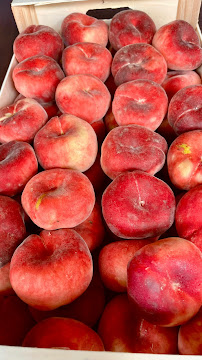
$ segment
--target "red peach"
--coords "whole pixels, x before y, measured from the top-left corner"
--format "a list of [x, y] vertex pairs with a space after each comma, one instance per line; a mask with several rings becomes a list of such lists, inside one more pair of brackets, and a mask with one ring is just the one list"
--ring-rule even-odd
[[201, 79], [199, 75], [194, 71], [183, 71], [177, 70], [179, 71], [168, 71], [165, 79], [161, 85], [164, 89], [165, 90], [168, 97], [169, 102], [171, 99], [175, 94], [177, 92], [181, 89], [187, 86], [201, 84]]
[[93, 209], [95, 201], [95, 196], [92, 184], [86, 176], [77, 170], [63, 169], [57, 169], [59, 168], [42, 171], [30, 179], [23, 190], [21, 201], [25, 211], [36, 225], [47, 230], [53, 230], [61, 228], [68, 228], [76, 226], [86, 220], [91, 213]]
[[168, 119], [166, 115], [162, 122], [156, 130], [157, 134], [158, 133], [165, 138], [169, 146], [173, 141], [174, 141], [177, 136], [173, 129], [168, 122]]
[[20, 62], [26, 59], [36, 55], [43, 55], [48, 56], [58, 61], [60, 60], [64, 46], [63, 41], [60, 35], [52, 28], [48, 26], [42, 25], [30, 25], [22, 32], [15, 38], [13, 45], [13, 50], [16, 58], [18, 62]]
[[24, 98], [10, 105], [0, 109], [0, 142], [4, 143], [15, 140], [31, 142], [37, 132], [47, 121], [48, 117], [46, 112], [43, 108], [38, 102], [33, 99], [29, 98]]
[[112, 74], [114, 77], [115, 84], [118, 86], [124, 83], [129, 81], [141, 79], [150, 80], [160, 84], [164, 81], [167, 73], [167, 65], [165, 60], [163, 56], [151, 45], [142, 43], [144, 44], [134, 44], [125, 46], [119, 50], [118, 50], [113, 59], [111, 68]]
[[104, 117], [109, 107], [111, 98], [110, 94], [107, 88], [100, 79], [94, 76], [90, 75], [77, 74], [66, 77], [61, 81], [57, 87], [55, 96], [57, 105], [62, 113], [69, 113], [85, 120], [90, 123], [97, 121]]
[[193, 70], [199, 67], [202, 61], [202, 50], [200, 46], [200, 41], [198, 36], [196, 32], [192, 26], [187, 22], [183, 20], [176, 20], [164, 25], [158, 29], [153, 38], [152, 44], [165, 58], [169, 69], [174, 70]]
[[202, 103], [202, 85], [191, 85], [193, 86], [188, 86], [178, 91], [172, 98], [169, 104], [168, 111], [168, 122], [173, 128], [176, 134], [179, 135], [182, 133], [193, 130], [202, 129], [201, 121]]
[[99, 20], [93, 17], [77, 12], [75, 12], [65, 17], [62, 23], [61, 28], [61, 32], [65, 45], [71, 45], [80, 42], [90, 42], [99, 44], [106, 47], [108, 40], [108, 26], [103, 20]]
[[156, 130], [161, 123], [167, 111], [168, 101], [167, 96], [164, 89], [158, 84], [149, 80], [139, 79], [141, 80], [134, 80], [123, 84], [118, 87], [115, 93], [114, 98], [112, 102], [112, 111], [114, 115], [116, 122], [120, 125], [125, 125], [134, 124], [143, 126], [151, 130]]
[[103, 46], [95, 43], [84, 42], [82, 43], [77, 43], [73, 45], [66, 47], [63, 52], [62, 59], [62, 66], [66, 76], [78, 74], [85, 74], [92, 75], [98, 77], [101, 81], [105, 82], [109, 75], [112, 61], [112, 56], [109, 50]]
[[33, 176], [37, 173], [38, 167], [38, 163], [33, 149], [30, 144], [20, 141], [12, 141], [5, 144], [0, 145], [0, 176], [1, 180], [0, 185], [0, 194], [4, 195], [13, 196], [22, 191], [29, 180]]
[[62, 70], [58, 64], [55, 60], [47, 56], [43, 55], [37, 55], [30, 58], [24, 60], [17, 65], [15, 67], [13, 71], [13, 79], [15, 87], [17, 91], [26, 97], [30, 97], [43, 102], [49, 102], [54, 100], [56, 88], [60, 81], [64, 78], [64, 74]]
[[23, 346], [29, 347], [48, 348], [57, 348], [73, 350], [103, 351], [104, 351], [104, 347], [102, 342], [100, 338], [96, 332], [81, 322], [70, 318], [66, 318], [52, 317], [44, 320], [34, 326], [28, 333], [25, 338], [23, 342]]
[[141, 239], [158, 236], [167, 230], [171, 226], [174, 221], [175, 205], [175, 200], [173, 192], [168, 185], [161, 180], [151, 175], [141, 171], [136, 170], [131, 172], [126, 172], [116, 177], [109, 185], [104, 192], [102, 198], [102, 209], [104, 218], [110, 230], [116, 235], [122, 238], [131, 239]]
[[114, 115], [112, 111], [112, 108], [111, 105], [107, 112], [104, 118], [105, 125], [107, 133], [111, 131], [114, 128], [119, 126], [116, 121]]
[[160, 240], [150, 244], [146, 245], [138, 251], [128, 265], [128, 297], [144, 319], [154, 324], [167, 327], [180, 325], [192, 318], [196, 314], [200, 308], [202, 303], [202, 275], [201, 271], [202, 255], [201, 251], [193, 244], [189, 241], [181, 238], [174, 237]]
[[105, 286], [111, 290], [117, 292], [127, 292], [127, 266], [129, 262], [133, 257], [136, 252], [142, 247], [147, 244], [153, 241], [149, 239], [144, 239], [142, 240], [125, 240], [113, 242], [104, 246], [99, 254], [99, 269], [101, 278]]
[[141, 170], [153, 175], [163, 167], [165, 160], [165, 155], [167, 151], [167, 144], [164, 138], [158, 134], [142, 126], [134, 125], [128, 125], [126, 126], [120, 126], [113, 129], [109, 132], [104, 141], [101, 148], [101, 166], [103, 170], [109, 178], [113, 179], [118, 175], [126, 171]]
[[130, 10], [121, 11], [114, 15], [109, 26], [109, 40], [112, 47], [116, 50], [118, 50], [124, 46], [131, 44], [138, 43], [151, 43], [153, 37], [156, 31], [156, 27], [153, 21], [149, 15], [142, 11], [128, 9]]
[[202, 355], [202, 307], [197, 314], [190, 320], [186, 323], [180, 327], [178, 339], [178, 345], [179, 353], [183, 355]]
[[97, 138], [95, 132], [90, 124], [83, 120], [71, 114], [64, 114], [59, 117], [52, 117], [45, 125], [45, 126], [38, 131], [34, 139], [34, 148], [39, 162], [43, 169], [60, 168], [66, 168], [78, 170], [82, 172], [90, 168], [93, 164], [96, 158], [98, 149]]
[[182, 134], [177, 137], [170, 146], [168, 152], [167, 157], [167, 161], [168, 171], [170, 179], [175, 186], [180, 189], [184, 190], [188, 190], [202, 183], [202, 171], [201, 167], [202, 151], [202, 130], [194, 130]]
[[100, 246], [103, 241], [105, 234], [105, 230], [104, 225], [102, 220], [102, 216], [101, 209], [100, 205], [96, 202], [91, 214], [90, 215], [85, 221], [73, 228], [85, 241], [88, 247], [91, 252], [96, 248]]
[[99, 323], [98, 332], [102, 339], [106, 350], [108, 351], [136, 353], [167, 354], [177, 354], [177, 341], [178, 329], [177, 327], [165, 328], [152, 324], [139, 317], [139, 314], [135, 313], [134, 312], [126, 295], [122, 294], [114, 297], [106, 306]]
[[117, 87], [115, 84], [114, 79], [114, 78], [111, 73], [110, 74], [106, 81], [105, 80], [105, 84], [108, 89], [110, 93], [112, 98], [113, 98], [115, 91]]
[[11, 259], [10, 272], [10, 280], [13, 288], [17, 295], [26, 303], [40, 310], [51, 310], [71, 302], [80, 296], [88, 287], [92, 279], [93, 267], [90, 252], [85, 242], [78, 233], [70, 229], [60, 229], [53, 231], [48, 231], [44, 230], [38, 235], [31, 235], [26, 238], [21, 245], [15, 251]]
[[16, 295], [12, 296], [4, 297], [0, 305], [0, 344], [2, 345], [17, 346], [21, 346], [23, 340], [28, 331], [36, 324], [32, 317], [30, 313], [27, 304], [23, 303]]
[[96, 194], [103, 191], [106, 185], [106, 176], [101, 167], [100, 162], [100, 154], [98, 153], [95, 161], [93, 165], [85, 172], [84, 173], [88, 178], [91, 182], [93, 186], [96, 193]]
[[179, 236], [189, 240], [192, 242], [202, 251], [202, 185], [198, 185], [187, 192], [182, 196], [176, 208], [175, 221], [177, 232]]
[[105, 123], [104, 123], [103, 119], [101, 119], [92, 123], [91, 124], [91, 125], [95, 132], [97, 136], [98, 144], [99, 148], [100, 147], [105, 137], [106, 133]]

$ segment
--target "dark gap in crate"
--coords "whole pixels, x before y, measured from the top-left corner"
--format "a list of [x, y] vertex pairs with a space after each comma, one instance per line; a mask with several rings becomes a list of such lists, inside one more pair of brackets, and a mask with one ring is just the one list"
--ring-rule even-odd
[[122, 7], [120, 8], [111, 9], [113, 8], [98, 9], [87, 10], [86, 14], [92, 17], [94, 17], [98, 19], [110, 19], [117, 13], [121, 11], [128, 10], [132, 10], [128, 7]]

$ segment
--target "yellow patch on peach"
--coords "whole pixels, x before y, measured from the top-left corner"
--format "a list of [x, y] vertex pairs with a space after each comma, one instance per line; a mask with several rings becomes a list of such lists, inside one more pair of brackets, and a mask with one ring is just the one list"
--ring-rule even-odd
[[38, 199], [35, 206], [36, 210], [38, 210], [41, 203], [43, 199], [47, 194], [45, 193], [43, 193]]
[[3, 117], [0, 118], [0, 121], [3, 121], [8, 118], [12, 116], [14, 114], [10, 113], [6, 113]]
[[178, 148], [182, 149], [183, 154], [191, 154], [191, 149], [189, 145], [185, 144], [181, 144], [177, 146], [179, 147]]

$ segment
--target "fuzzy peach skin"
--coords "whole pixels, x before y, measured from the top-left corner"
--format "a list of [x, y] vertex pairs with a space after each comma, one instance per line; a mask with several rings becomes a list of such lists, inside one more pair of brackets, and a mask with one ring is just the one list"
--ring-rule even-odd
[[0, 303], [0, 345], [17, 346], [21, 346], [23, 340], [28, 331], [36, 324], [30, 313], [28, 306], [23, 302], [15, 295], [12, 296], [4, 297]]
[[26, 229], [23, 216], [23, 211], [21, 206], [18, 202], [7, 196], [0, 195], [0, 293], [3, 294], [12, 293], [9, 275], [10, 261], [16, 247], [23, 241], [26, 236]]
[[100, 205], [96, 202], [94, 207], [89, 217], [82, 223], [73, 228], [85, 241], [88, 247], [91, 252], [101, 245], [104, 239], [105, 233], [105, 229], [104, 224], [102, 218], [102, 214]]
[[167, 148], [166, 140], [158, 134], [142, 126], [134, 125], [128, 125], [126, 126], [120, 126], [115, 128], [110, 131], [103, 142], [101, 149], [101, 166], [103, 170], [109, 178], [113, 179], [118, 175], [126, 171], [141, 170], [153, 175], [161, 169], [165, 163]]
[[66, 77], [61, 81], [57, 87], [55, 96], [57, 105], [62, 113], [69, 113], [85, 120], [90, 123], [97, 121], [104, 117], [110, 105], [111, 96], [107, 88], [101, 80], [96, 77], [91, 75], [78, 74]]
[[202, 185], [198, 185], [187, 192], [183, 195], [178, 204], [176, 208], [175, 221], [177, 232], [180, 236], [189, 240], [195, 244], [202, 252]]
[[176, 134], [179, 135], [182, 133], [193, 130], [202, 129], [201, 117], [202, 111], [202, 85], [192, 85], [184, 88], [180, 90], [174, 95], [169, 104], [168, 111], [168, 122], [173, 128]]
[[119, 237], [129, 239], [142, 239], [157, 236], [163, 233], [171, 226], [174, 221], [175, 205], [175, 200], [174, 195], [170, 187], [163, 181], [145, 172], [136, 170], [131, 172], [126, 172], [116, 177], [108, 186], [104, 192], [102, 198], [102, 209], [104, 218], [110, 230]]
[[188, 190], [202, 183], [202, 170], [201, 166], [202, 154], [202, 130], [194, 130], [182, 134], [177, 137], [172, 143], [169, 148], [167, 156], [167, 161], [168, 171], [170, 179], [174, 185], [178, 188], [182, 190]]
[[48, 26], [42, 25], [30, 25], [22, 32], [15, 38], [13, 45], [13, 50], [16, 58], [18, 62], [20, 62], [30, 57], [37, 55], [43, 55], [48, 56], [52, 58], [57, 61], [59, 61], [61, 57], [64, 46], [63, 41], [60, 35], [52, 28]]
[[98, 333], [103, 341], [106, 351], [120, 352], [139, 353], [168, 354], [177, 354], [177, 345], [178, 327], [166, 328], [155, 325], [148, 322], [139, 316], [138, 312], [134, 312], [128, 299], [126, 294], [122, 294], [116, 296], [106, 305], [98, 326]]
[[111, 69], [115, 84], [118, 86], [123, 83], [134, 80], [140, 79], [144, 79], [153, 81], [160, 84], [164, 81], [167, 71], [167, 65], [165, 60], [163, 56], [151, 45], [142, 43], [144, 44], [133, 44], [125, 46], [119, 50], [118, 50], [113, 59]]
[[61, 34], [63, 39], [66, 46], [74, 44], [80, 42], [90, 42], [99, 44], [105, 47], [108, 42], [108, 26], [103, 20], [99, 20], [93, 17], [78, 12], [74, 12], [64, 18], [61, 27]]
[[97, 136], [91, 125], [84, 120], [70, 114], [63, 114], [59, 117], [52, 117], [45, 125], [45, 126], [38, 131], [34, 139], [34, 148], [39, 162], [43, 169], [60, 168], [67, 168], [81, 171], [82, 172], [88, 170], [93, 164], [96, 158], [98, 150]]
[[25, 98], [11, 104], [7, 106], [0, 109], [0, 143], [6, 143], [15, 140], [23, 141], [27, 142], [31, 142], [39, 129], [47, 122], [48, 118], [47, 114], [43, 107], [39, 103], [33, 99], [29, 98]]
[[70, 75], [81, 74], [87, 74], [97, 76], [101, 81], [105, 82], [109, 75], [112, 61], [112, 56], [109, 50], [105, 47], [99, 44], [92, 43], [86, 42], [77, 43], [72, 45], [65, 48], [62, 55], [62, 66], [66, 76]]
[[53, 310], [49, 311], [41, 311], [36, 309], [32, 307], [28, 307], [31, 313], [36, 322], [39, 322], [45, 319], [52, 317], [60, 317], [71, 318], [82, 322], [86, 325], [90, 327], [95, 326], [101, 315], [104, 309], [105, 303], [105, 290], [103, 285], [98, 274], [94, 272], [92, 280], [90, 284], [83, 294], [78, 297], [77, 299], [70, 303]]
[[169, 102], [171, 99], [175, 94], [177, 92], [181, 89], [187, 86], [201, 84], [201, 79], [199, 75], [194, 71], [187, 71], [180, 70], [176, 71], [168, 71], [165, 79], [161, 85], [164, 89], [165, 90], [168, 97]]
[[21, 192], [24, 188], [27, 182], [37, 173], [38, 169], [38, 164], [36, 156], [34, 151], [31, 145], [25, 142], [19, 141], [12, 141], [5, 144], [0, 145], [0, 176], [1, 180], [0, 185], [0, 194], [9, 196], [13, 196]]
[[49, 102], [54, 100], [56, 88], [60, 81], [64, 78], [64, 74], [61, 68], [57, 62], [53, 58], [43, 55], [36, 55], [24, 60], [17, 65], [15, 67], [12, 75], [15, 87], [19, 93], [26, 97], [30, 97], [43, 102]]
[[23, 208], [30, 218], [37, 226], [47, 230], [53, 230], [61, 228], [68, 228], [77, 226], [89, 217], [93, 209], [95, 202], [95, 196], [93, 186], [87, 177], [77, 170], [63, 169], [57, 168], [43, 171], [31, 178], [24, 188], [21, 199]]
[[180, 327], [178, 339], [178, 345], [179, 353], [183, 355], [202, 355], [202, 307], [197, 314], [190, 320], [186, 323]]
[[192, 26], [187, 22], [183, 20], [175, 20], [163, 26], [157, 30], [153, 38], [152, 44], [164, 57], [170, 70], [193, 70], [199, 67], [202, 62], [202, 50], [200, 46], [200, 41], [198, 36], [196, 32]]
[[101, 250], [99, 254], [99, 269], [101, 278], [105, 286], [109, 289], [116, 292], [127, 292], [127, 266], [129, 262], [140, 248], [152, 242], [152, 240], [148, 239], [143, 239], [141, 240], [122, 240], [113, 242], [104, 246]]
[[51, 310], [63, 305], [70, 303], [81, 295], [87, 288], [92, 280], [93, 268], [92, 260], [90, 252], [85, 242], [78, 233], [70, 229], [60, 229], [53, 231], [48, 231], [44, 230], [38, 235], [33, 234], [27, 237], [19, 247], [15, 251], [11, 259], [10, 272], [10, 280], [13, 288], [17, 295], [26, 303], [40, 310]]
[[133, 10], [128, 10], [122, 11], [114, 15], [110, 23], [109, 28], [109, 40], [111, 45], [116, 51], [125, 46], [130, 44], [139, 43], [151, 43], [153, 37], [156, 31], [156, 27], [153, 21], [149, 15], [142, 11], [137, 10]]
[[193, 317], [198, 311], [202, 304], [202, 275], [201, 271], [202, 257], [201, 251], [193, 244], [189, 241], [182, 238], [174, 237], [160, 240], [145, 246], [138, 251], [128, 265], [127, 290], [129, 298], [133, 305], [144, 319], [156, 325], [169, 327], [181, 325]]
[[106, 186], [106, 176], [101, 167], [100, 162], [100, 156], [99, 151], [96, 158], [96, 159], [93, 165], [86, 171], [84, 173], [88, 178], [91, 182], [95, 191], [96, 194], [101, 193], [102, 193]]
[[167, 111], [168, 103], [167, 96], [164, 89], [158, 84], [149, 80], [141, 79], [139, 80], [134, 80], [120, 85], [117, 89], [115, 93], [114, 98], [112, 102], [112, 111], [114, 115], [116, 122], [120, 125], [125, 125], [134, 124], [143, 126], [151, 130], [156, 130], [161, 123]]
[[104, 351], [104, 347], [101, 339], [97, 333], [89, 327], [81, 322], [74, 319], [69, 318], [57, 317], [53, 317], [44, 320], [34, 326], [28, 333], [25, 338], [23, 342], [23, 346], [27, 347], [48, 348], [57, 348], [73, 350], [102, 351]]

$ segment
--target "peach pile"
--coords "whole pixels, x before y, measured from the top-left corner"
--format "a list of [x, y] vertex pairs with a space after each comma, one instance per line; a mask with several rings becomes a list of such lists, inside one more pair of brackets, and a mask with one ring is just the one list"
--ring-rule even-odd
[[7, 345], [72, 350], [105, 351], [140, 353], [202, 355], [202, 311], [202, 128], [201, 124], [202, 106], [202, 51], [196, 31], [185, 21], [177, 20], [158, 29], [151, 17], [142, 11], [129, 9], [116, 13], [109, 23], [78, 12], [64, 15], [59, 32], [45, 25], [30, 25], [14, 41], [14, 53], [18, 62], [13, 71], [14, 86], [19, 93], [14, 102], [0, 110], [0, 345]]

